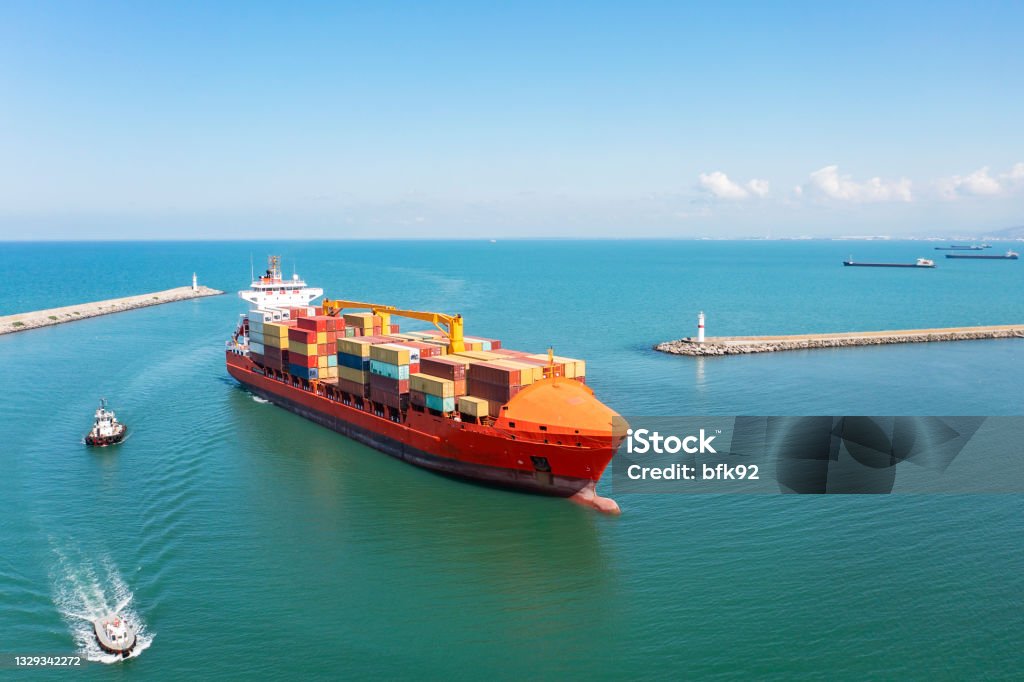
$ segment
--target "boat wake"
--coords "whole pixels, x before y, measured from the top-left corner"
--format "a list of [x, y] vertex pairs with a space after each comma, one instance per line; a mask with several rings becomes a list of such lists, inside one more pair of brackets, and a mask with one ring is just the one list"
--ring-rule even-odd
[[[52, 574], [54, 603], [68, 625], [71, 634], [75, 641], [78, 653], [88, 660], [109, 664], [136, 657], [149, 647], [156, 635], [148, 632], [140, 614], [131, 607], [132, 593], [111, 560], [107, 556], [102, 559], [99, 566], [84, 557], [73, 558], [56, 549], [58, 560]], [[119, 613], [137, 629], [137, 644], [128, 656], [104, 652], [96, 642], [92, 620], [112, 613]]]
[[268, 404], [271, 402], [268, 400], [253, 394], [250, 394], [253, 400], [254, 401], [260, 404]]

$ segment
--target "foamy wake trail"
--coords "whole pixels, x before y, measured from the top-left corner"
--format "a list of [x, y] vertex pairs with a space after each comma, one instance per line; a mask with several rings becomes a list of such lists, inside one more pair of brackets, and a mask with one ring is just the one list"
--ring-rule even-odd
[[55, 549], [57, 560], [52, 576], [54, 603], [64, 618], [75, 641], [79, 653], [88, 660], [105, 663], [120, 662], [124, 657], [107, 653], [100, 648], [94, 636], [92, 620], [111, 613], [119, 613], [137, 629], [137, 644], [128, 657], [137, 657], [150, 646], [155, 635], [147, 632], [146, 625], [141, 616], [131, 605], [133, 595], [111, 559], [105, 556], [97, 563], [85, 557]]
[[258, 403], [263, 404], [267, 404], [270, 402], [269, 401], [261, 397], [251, 394], [250, 394], [253, 400]]

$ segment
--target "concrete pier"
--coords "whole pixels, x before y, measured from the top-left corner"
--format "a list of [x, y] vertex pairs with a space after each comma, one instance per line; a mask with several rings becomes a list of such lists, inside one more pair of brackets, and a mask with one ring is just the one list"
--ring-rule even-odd
[[1024, 338], [1024, 325], [1009, 325], [858, 332], [775, 336], [725, 337], [706, 337], [703, 342], [688, 338], [656, 344], [654, 349], [665, 353], [694, 356], [713, 356], [796, 350], [905, 343], [942, 342], [983, 339]]
[[140, 295], [87, 303], [31, 312], [22, 313], [0, 317], [0, 335], [64, 323], [82, 319], [177, 301], [223, 294], [223, 292], [203, 286], [193, 285]]

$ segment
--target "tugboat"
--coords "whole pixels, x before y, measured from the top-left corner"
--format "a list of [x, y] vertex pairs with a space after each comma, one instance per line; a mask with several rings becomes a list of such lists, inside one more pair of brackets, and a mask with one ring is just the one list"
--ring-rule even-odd
[[135, 646], [137, 639], [135, 630], [124, 618], [117, 614], [110, 614], [93, 620], [94, 632], [99, 646], [108, 653], [120, 655], [126, 659]]
[[127, 433], [127, 426], [117, 421], [114, 411], [106, 410], [106, 400], [101, 398], [99, 409], [95, 412], [94, 425], [85, 438], [86, 445], [97, 447], [104, 447], [122, 442], [125, 438]]

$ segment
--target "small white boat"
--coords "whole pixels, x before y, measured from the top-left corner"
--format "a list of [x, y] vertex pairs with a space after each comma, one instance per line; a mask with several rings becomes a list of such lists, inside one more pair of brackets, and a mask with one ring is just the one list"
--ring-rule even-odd
[[100, 647], [105, 651], [112, 654], [119, 654], [126, 658], [136, 645], [137, 638], [135, 629], [122, 617], [117, 614], [110, 614], [93, 621], [95, 636]]

